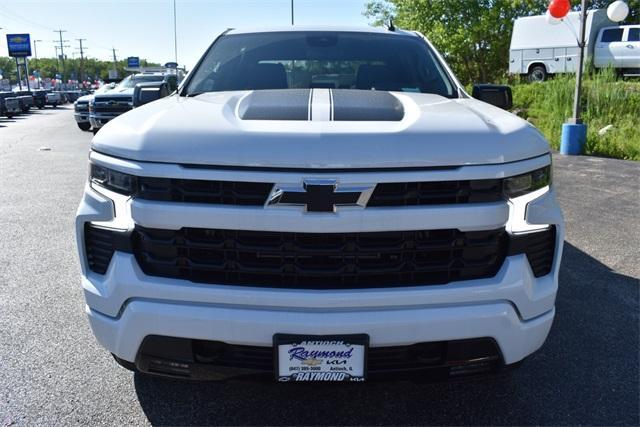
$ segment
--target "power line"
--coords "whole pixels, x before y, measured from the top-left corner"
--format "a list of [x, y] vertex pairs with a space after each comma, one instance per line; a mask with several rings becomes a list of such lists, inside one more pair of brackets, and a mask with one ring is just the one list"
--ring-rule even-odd
[[9, 11], [5, 9], [0, 8], [0, 14], [4, 15], [6, 17], [11, 20], [15, 20], [22, 21], [27, 24], [43, 28], [49, 30], [53, 30], [53, 28], [47, 26], [23, 17], [12, 11]]

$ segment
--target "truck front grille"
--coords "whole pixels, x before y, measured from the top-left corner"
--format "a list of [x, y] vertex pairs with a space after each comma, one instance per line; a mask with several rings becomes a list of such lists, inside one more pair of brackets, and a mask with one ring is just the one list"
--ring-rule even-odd
[[501, 179], [486, 179], [484, 180], [470, 180], [422, 182], [381, 183], [377, 185], [367, 206], [401, 206], [447, 204], [496, 202], [503, 199]]
[[273, 183], [263, 183], [180, 179], [143, 177], [138, 177], [138, 192], [135, 197], [150, 200], [194, 203], [261, 206], [265, 204], [267, 198], [273, 187]]
[[454, 281], [493, 277], [500, 268], [507, 253], [508, 237], [504, 229], [485, 231], [463, 232], [453, 229], [421, 231], [405, 231], [350, 233], [295, 233], [186, 228], [179, 230], [164, 230], [136, 227], [132, 234], [133, 251], [143, 271], [148, 275], [188, 280], [203, 283], [264, 287], [326, 289], [388, 287], [444, 284]]
[[89, 106], [88, 102], [85, 101], [81, 102], [78, 101], [75, 106], [75, 111], [78, 112], [88, 112], [89, 110]]
[[108, 98], [95, 98], [94, 109], [95, 112], [122, 113], [128, 111], [132, 108], [131, 99], [123, 97], [116, 97]]
[[[261, 206], [265, 204], [274, 184], [270, 183], [250, 182], [218, 181], [146, 177], [137, 177], [138, 191], [134, 196], [141, 199], [180, 202], [212, 204]], [[487, 179], [485, 180], [467, 180], [451, 181], [383, 183], [377, 184], [367, 206], [372, 207], [383, 207], [425, 205], [483, 203], [495, 202], [503, 200], [501, 179]]]

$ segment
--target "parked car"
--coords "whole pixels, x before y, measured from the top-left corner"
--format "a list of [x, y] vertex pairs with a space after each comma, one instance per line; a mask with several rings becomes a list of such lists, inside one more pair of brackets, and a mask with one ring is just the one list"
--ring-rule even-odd
[[46, 105], [49, 105], [55, 108], [59, 105], [63, 104], [63, 99], [61, 93], [62, 92], [51, 91], [53, 92], [50, 92], [46, 93]]
[[176, 90], [180, 79], [179, 75], [170, 70], [163, 69], [143, 72], [131, 75], [122, 80], [114, 89], [105, 94], [100, 94], [96, 95], [90, 105], [90, 122], [94, 133], [111, 120], [128, 111], [134, 108], [133, 97], [136, 85], [140, 83], [165, 83], [163, 91], [165, 96]]
[[[530, 82], [545, 81], [551, 75], [577, 71], [579, 50], [576, 35], [580, 27], [580, 12], [570, 12], [562, 23], [557, 25], [548, 24], [544, 15], [519, 18], [514, 22], [510, 48], [509, 73], [513, 74], [526, 75]], [[608, 18], [605, 9], [589, 10], [586, 25], [586, 59], [592, 59], [594, 66], [599, 68], [611, 65], [624, 74], [634, 74], [640, 66], [640, 55], [639, 26], [619, 26]]]
[[0, 116], [5, 116], [11, 118], [15, 115], [19, 115], [22, 111], [19, 101], [13, 92], [0, 92]]
[[435, 48], [419, 33], [393, 29], [290, 27], [248, 31], [228, 30], [210, 46], [177, 93], [141, 106], [111, 120], [91, 141], [89, 178], [75, 221], [87, 312], [95, 336], [121, 365], [144, 373], [191, 379], [221, 379], [230, 376], [262, 374], [277, 382], [346, 381], [437, 375], [441, 378], [493, 372], [520, 362], [543, 345], [553, 323], [564, 232], [563, 219], [552, 180], [550, 148], [541, 133], [528, 122], [504, 110], [511, 107], [510, 89], [503, 86], [475, 86], [475, 99], [468, 95]]
[[42, 109], [45, 108], [46, 104], [46, 98], [47, 90], [43, 89], [35, 89], [31, 91], [34, 101], [34, 107], [35, 105], [38, 109]]
[[18, 91], [14, 91], [14, 93], [19, 102], [20, 108], [23, 113], [27, 113], [30, 109], [30, 108], [34, 106], [34, 99], [30, 91], [26, 90], [20, 90]]
[[65, 94], [69, 102], [73, 103], [74, 102], [80, 97], [86, 95], [85, 91], [79, 90], [75, 90], [71, 91], [66, 91]]

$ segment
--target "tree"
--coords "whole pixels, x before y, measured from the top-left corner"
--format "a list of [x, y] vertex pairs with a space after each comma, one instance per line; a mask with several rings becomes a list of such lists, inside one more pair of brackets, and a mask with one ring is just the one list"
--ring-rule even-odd
[[[493, 81], [505, 75], [508, 64], [510, 39], [514, 20], [519, 17], [545, 13], [549, 0], [373, 0], [368, 3], [364, 15], [374, 19], [374, 25], [380, 25], [393, 16], [395, 26], [420, 31], [438, 48], [463, 83]], [[629, 0], [628, 4], [635, 14], [629, 20], [637, 19], [640, 12], [640, 0]], [[612, 0], [598, 0], [589, 2], [592, 7], [606, 7]]]
[[[81, 76], [89, 80], [93, 80], [96, 78], [104, 80], [108, 78], [109, 70], [113, 68], [113, 62], [100, 60], [92, 58], [85, 58], [83, 68], [81, 68], [80, 58], [67, 58], [65, 61], [66, 78], [78, 80]], [[32, 72], [37, 70], [40, 74], [41, 78], [55, 78], [56, 74], [62, 74], [62, 64], [57, 58], [29, 58], [29, 71]], [[0, 57], [0, 68], [3, 72], [3, 78], [9, 79], [13, 83], [17, 83], [17, 74], [14, 58]], [[117, 69], [120, 76], [125, 76], [130, 73], [125, 71], [126, 63], [126, 59], [117, 62]], [[158, 66], [158, 64], [147, 62], [144, 58], [141, 62], [141, 66], [145, 67], [150, 66]]]

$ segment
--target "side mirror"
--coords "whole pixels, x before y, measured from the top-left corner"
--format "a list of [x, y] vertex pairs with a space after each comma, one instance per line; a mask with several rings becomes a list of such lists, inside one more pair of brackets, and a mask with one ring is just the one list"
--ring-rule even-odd
[[139, 83], [135, 86], [133, 98], [133, 104], [134, 108], [167, 96], [169, 93], [167, 85], [165, 82], [151, 82], [147, 83]]
[[486, 84], [478, 84], [473, 87], [472, 97], [495, 106], [507, 110], [511, 109], [513, 106], [512, 90], [509, 86]]

